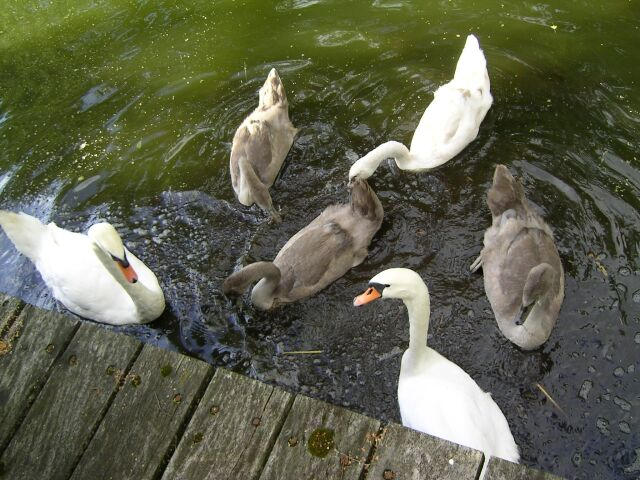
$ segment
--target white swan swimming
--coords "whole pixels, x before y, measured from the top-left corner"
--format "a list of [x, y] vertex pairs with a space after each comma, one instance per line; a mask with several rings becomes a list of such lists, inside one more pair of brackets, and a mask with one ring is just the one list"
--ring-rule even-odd
[[426, 345], [430, 314], [430, 299], [427, 286], [416, 272], [403, 268], [392, 268], [379, 273], [371, 279], [367, 290], [353, 300], [356, 307], [380, 298], [397, 298], [403, 300], [408, 311], [410, 332], [409, 348], [403, 353], [398, 386], [398, 400], [403, 425], [441, 438], [482, 451], [487, 455], [495, 456], [514, 462], [519, 462], [519, 452], [505, 417], [489, 393], [484, 392], [468, 374], [457, 365]]
[[272, 204], [272, 200], [268, 190], [274, 182], [292, 144], [297, 131], [289, 119], [287, 97], [281, 80], [275, 68], [272, 68], [259, 93], [259, 105], [241, 124], [234, 135], [230, 159], [230, 169], [232, 185], [240, 203], [249, 206], [255, 203], [270, 214], [274, 222], [281, 222], [280, 216]]
[[30, 215], [0, 210], [0, 225], [19, 251], [28, 257], [35, 265], [47, 286], [52, 290], [54, 297], [73, 313], [99, 322], [117, 325], [149, 322], [160, 316], [165, 307], [164, 295], [153, 272], [134, 255], [125, 248], [120, 237], [113, 226], [108, 223], [98, 223], [91, 226], [86, 235], [65, 230], [52, 223], [45, 225]]
[[425, 111], [414, 133], [409, 150], [402, 143], [391, 141], [382, 144], [355, 162], [351, 167], [349, 174], [350, 181], [357, 176], [361, 178], [369, 178], [382, 161], [388, 158], [394, 158], [398, 167], [403, 170], [420, 171], [437, 167], [454, 157], [476, 138], [480, 125], [491, 105], [493, 100], [490, 90], [490, 84], [484, 55], [474, 35], [469, 35], [457, 64], [453, 80], [439, 88], [434, 94], [434, 98]]
[[492, 224], [484, 234], [484, 246], [479, 256], [471, 266], [471, 270], [483, 269], [485, 290], [500, 330], [509, 340], [525, 350], [536, 349], [548, 339], [555, 324], [564, 298], [564, 272], [554, 241], [552, 231], [542, 218], [531, 207], [525, 196], [523, 187], [510, 173], [504, 165], [497, 165], [494, 172], [493, 183], [487, 194], [487, 202], [492, 214]]

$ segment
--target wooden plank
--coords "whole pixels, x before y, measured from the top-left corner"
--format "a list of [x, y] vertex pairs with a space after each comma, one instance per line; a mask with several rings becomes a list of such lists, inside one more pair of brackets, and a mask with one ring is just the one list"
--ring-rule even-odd
[[257, 478], [293, 400], [293, 396], [282, 390], [222, 369], [218, 369], [165, 471], [163, 479], [236, 479], [251, 480]]
[[26, 306], [15, 321], [10, 349], [0, 356], [0, 413], [0, 452], [4, 449], [11, 436], [40, 391], [56, 358], [64, 351], [78, 325], [77, 320], [31, 306]]
[[303, 396], [298, 395], [287, 417], [260, 478], [262, 480], [309, 479], [325, 479], [358, 480], [379, 429], [380, 422], [348, 410]]
[[530, 468], [495, 457], [490, 457], [487, 469], [485, 476], [485, 480], [563, 480], [563, 477], [559, 477], [549, 473]]
[[368, 478], [379, 479], [451, 480], [475, 480], [479, 474], [483, 464], [483, 453], [479, 451], [466, 447], [407, 428], [397, 424], [390, 424], [385, 428], [374, 453], [369, 470]]
[[81, 459], [73, 474], [72, 479], [153, 479], [158, 474], [165, 456], [188, 417], [212, 373], [213, 367], [204, 362], [146, 344], [128, 374], [130, 381], [126, 382], [118, 393]]
[[3, 355], [9, 352], [12, 347], [11, 343], [15, 335], [14, 323], [20, 311], [25, 305], [20, 299], [3, 294], [0, 293], [0, 355]]
[[99, 326], [83, 322], [62, 356], [55, 362], [51, 375], [0, 459], [0, 468], [5, 478], [18, 479], [46, 478], [51, 479], [68, 479], [121, 382], [123, 376], [139, 351], [139, 342], [128, 336], [112, 333]]

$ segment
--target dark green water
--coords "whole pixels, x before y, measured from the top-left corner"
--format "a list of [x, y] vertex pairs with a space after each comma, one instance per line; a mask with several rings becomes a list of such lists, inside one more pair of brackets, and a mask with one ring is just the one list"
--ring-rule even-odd
[[[395, 265], [415, 268], [427, 281], [433, 298], [429, 344], [458, 364], [492, 394], [509, 421], [525, 463], [572, 478], [637, 478], [640, 473], [640, 198], [640, 92], [640, 7], [636, 1], [531, 3], [527, 2], [444, 1], [436, 2], [295, 0], [267, 2], [154, 1], [5, 1], [0, 12], [0, 208], [25, 211], [71, 229], [83, 230], [100, 218], [115, 223], [129, 247], [156, 272], [167, 296], [168, 311], [152, 325], [120, 329], [147, 340], [382, 419], [399, 421], [395, 395], [400, 358], [409, 338], [403, 305], [389, 302], [359, 311], [350, 302], [376, 272]], [[487, 58], [494, 102], [475, 141], [457, 157], [431, 173], [413, 174], [382, 166], [372, 181], [387, 214], [366, 261], [313, 298], [266, 313], [256, 313], [244, 298], [236, 305], [220, 293], [221, 280], [240, 264], [273, 258], [285, 241], [329, 204], [348, 200], [345, 185], [351, 163], [384, 140], [408, 142], [436, 87], [450, 79], [467, 33], [476, 33]], [[543, 349], [524, 354], [500, 335], [486, 299], [481, 276], [468, 274], [490, 220], [484, 198], [496, 163], [503, 163], [522, 179], [526, 191], [553, 228], [566, 273], [566, 297], [557, 326]], [[227, 167], [233, 131], [257, 103], [257, 91], [272, 65], [279, 70], [289, 97], [290, 117], [301, 131], [271, 192], [285, 223], [273, 228], [258, 209], [242, 207], [234, 198]], [[37, 272], [0, 234], [0, 290], [45, 307], [57, 308]], [[323, 349], [319, 356], [286, 356], [285, 350]], [[535, 385], [542, 384], [564, 410], [560, 413]]]

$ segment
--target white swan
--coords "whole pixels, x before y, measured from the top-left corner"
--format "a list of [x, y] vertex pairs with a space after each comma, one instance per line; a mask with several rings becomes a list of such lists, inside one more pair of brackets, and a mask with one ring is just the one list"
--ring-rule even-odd
[[403, 300], [409, 314], [410, 334], [409, 347], [402, 356], [398, 388], [398, 400], [403, 425], [453, 442], [483, 451], [487, 455], [495, 456], [514, 462], [519, 461], [519, 452], [505, 417], [489, 393], [484, 392], [468, 374], [457, 365], [427, 346], [426, 342], [430, 313], [430, 300], [427, 286], [416, 272], [402, 268], [394, 268], [383, 271], [372, 278], [366, 291], [354, 299], [354, 305], [359, 306], [379, 298], [398, 298]]
[[240, 203], [249, 206], [255, 203], [270, 214], [274, 222], [281, 222], [281, 218], [272, 204], [272, 200], [268, 190], [274, 182], [292, 144], [297, 131], [289, 119], [287, 97], [281, 80], [275, 68], [272, 68], [259, 93], [259, 105], [241, 124], [234, 135], [230, 159], [230, 170], [232, 185]]
[[474, 35], [469, 35], [458, 61], [453, 80], [439, 88], [434, 94], [434, 98], [425, 111], [414, 133], [410, 148], [396, 141], [389, 141], [379, 146], [355, 162], [351, 167], [349, 174], [350, 182], [354, 177], [369, 178], [381, 162], [387, 158], [394, 158], [398, 167], [403, 170], [418, 171], [435, 168], [450, 160], [476, 138], [480, 125], [493, 101], [490, 91], [490, 85], [485, 58]]
[[19, 251], [33, 261], [46, 284], [52, 291], [55, 298], [73, 313], [100, 322], [116, 325], [150, 322], [160, 316], [165, 307], [165, 299], [154, 273], [143, 263], [125, 248], [120, 237], [113, 226], [108, 223], [98, 223], [91, 226], [86, 235], [61, 229], [53, 222], [45, 225], [30, 215], [0, 210], [0, 225]]
[[494, 172], [493, 183], [487, 194], [487, 202], [492, 214], [492, 224], [484, 234], [484, 246], [479, 256], [471, 266], [471, 270], [483, 269], [485, 290], [500, 330], [509, 340], [525, 350], [536, 349], [548, 339], [555, 324], [564, 298], [564, 273], [558, 252], [555, 246], [552, 231], [539, 214], [534, 211], [525, 196], [523, 187], [510, 173], [504, 165], [497, 165]]

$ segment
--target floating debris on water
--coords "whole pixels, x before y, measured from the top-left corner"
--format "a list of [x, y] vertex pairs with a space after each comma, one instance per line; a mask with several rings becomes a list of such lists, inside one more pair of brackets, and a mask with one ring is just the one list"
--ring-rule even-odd
[[304, 350], [302, 351], [288, 351], [282, 352], [282, 354], [289, 355], [311, 354], [319, 354], [323, 353], [323, 350]]
[[558, 404], [545, 389], [541, 384], [536, 382], [536, 384], [535, 384], [541, 391], [557, 409], [566, 416], [567, 416], [563, 409]]

